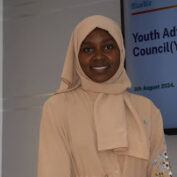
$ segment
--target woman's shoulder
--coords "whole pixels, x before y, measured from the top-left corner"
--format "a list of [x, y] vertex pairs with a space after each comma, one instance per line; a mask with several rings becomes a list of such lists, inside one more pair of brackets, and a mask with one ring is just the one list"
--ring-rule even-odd
[[[137, 112], [140, 116], [141, 117], [147, 120], [148, 121], [152, 121], [152, 117], [153, 117], [158, 114], [160, 113], [160, 111], [153, 102], [153, 101], [148, 98], [144, 96], [139, 95], [128, 92], [127, 94], [132, 104], [136, 110]], [[154, 120], [157, 118], [153, 119]]]
[[153, 102], [153, 101], [148, 98], [144, 96], [135, 94], [133, 93], [127, 92], [127, 94], [132, 103], [136, 106], [146, 108], [144, 107], [148, 108], [149, 107], [154, 109], [158, 109]]
[[47, 98], [43, 104], [43, 109], [45, 109], [49, 108], [51, 111], [57, 113], [55, 112], [60, 112], [60, 114], [63, 112], [65, 112], [67, 105], [66, 107], [68, 100], [67, 102], [68, 98], [68, 94], [70, 93], [59, 93], [55, 94], [56, 93], [52, 94], [49, 98]]
[[45, 101], [43, 106], [45, 106], [43, 107], [47, 106], [58, 109], [65, 108], [66, 108], [66, 105], [73, 100], [74, 100], [75, 96], [76, 98], [77, 96], [76, 90], [72, 91], [58, 93], [55, 93], [53, 94]]
[[64, 93], [59, 93], [61, 94], [52, 94], [49, 98], [48, 97], [44, 103], [44, 107], [46, 105], [50, 105], [51, 106], [56, 104], [57, 103], [64, 103], [64, 102], [66, 98], [64, 97], [66, 97]]

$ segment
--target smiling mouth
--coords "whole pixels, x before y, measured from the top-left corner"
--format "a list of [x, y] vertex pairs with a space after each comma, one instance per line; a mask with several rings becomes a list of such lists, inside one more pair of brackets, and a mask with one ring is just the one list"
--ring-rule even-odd
[[110, 66], [108, 65], [104, 66], [94, 66], [90, 67], [92, 70], [100, 73], [101, 71], [101, 73], [106, 71]]

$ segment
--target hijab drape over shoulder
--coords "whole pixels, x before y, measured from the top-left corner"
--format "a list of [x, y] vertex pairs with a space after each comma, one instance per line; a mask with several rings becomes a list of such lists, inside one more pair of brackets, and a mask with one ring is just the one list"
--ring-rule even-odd
[[[148, 145], [146, 139], [145, 133], [141, 125], [142, 123], [139, 118], [137, 113], [127, 95], [127, 89], [130, 88], [131, 84], [129, 79], [124, 68], [125, 53], [123, 39], [121, 31], [119, 27], [115, 22], [108, 18], [100, 15], [96, 15], [87, 18], [77, 25], [75, 29], [72, 34], [68, 49], [62, 74], [60, 88], [55, 94], [59, 94], [61, 93], [70, 91], [80, 87], [87, 92], [92, 92], [97, 93], [97, 97], [94, 103], [94, 117], [97, 139], [97, 147], [99, 151], [107, 150], [111, 149], [118, 152], [122, 154], [126, 153], [126, 154], [144, 159], [148, 159], [149, 157]], [[117, 71], [112, 78], [106, 81], [101, 83], [97, 83], [93, 81], [87, 76], [86, 76], [81, 67], [79, 61], [78, 56], [81, 44], [88, 34], [93, 31], [96, 27], [108, 31], [110, 35], [114, 38], [117, 43], [120, 50], [120, 65]], [[128, 126], [127, 119], [131, 119], [127, 113], [129, 110], [135, 122], [130, 126]], [[82, 107], [82, 102], [77, 102], [78, 107]]]

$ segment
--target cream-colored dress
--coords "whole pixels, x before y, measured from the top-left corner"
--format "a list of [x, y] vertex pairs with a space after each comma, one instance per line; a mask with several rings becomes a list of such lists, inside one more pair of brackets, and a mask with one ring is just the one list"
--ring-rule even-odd
[[[52, 96], [45, 104], [43, 110], [43, 114], [41, 123], [40, 136], [38, 177], [106, 177], [106, 175], [110, 177], [166, 177], [170, 177], [171, 173], [170, 168], [168, 167], [168, 158], [166, 153], [163, 129], [161, 115], [158, 109], [146, 98], [128, 93], [126, 93], [139, 115], [142, 128], [143, 128], [146, 134], [146, 140], [149, 145], [149, 149], [150, 154], [149, 159], [142, 159], [134, 156], [126, 155], [126, 150], [123, 155], [122, 152], [110, 150], [98, 151], [97, 148], [96, 128], [93, 116], [93, 103], [96, 98], [95, 98], [94, 94], [89, 94], [82, 89], [77, 89], [77, 90]], [[127, 119], [128, 127], [132, 127], [133, 119]], [[82, 102], [83, 107], [77, 107], [77, 102]], [[82, 108], [82, 113], [84, 112], [86, 116], [82, 117], [80, 115], [80, 111]], [[131, 112], [127, 112], [131, 116]], [[136, 138], [136, 134], [132, 135]], [[118, 136], [116, 140], [120, 140]], [[138, 150], [138, 147], [134, 147]]]
[[[46, 101], [43, 108], [40, 130], [39, 152], [38, 173], [38, 177], [169, 177], [172, 175], [169, 166], [164, 137], [162, 121], [160, 112], [149, 99], [129, 93], [127, 90], [131, 85], [125, 70], [124, 65], [125, 54], [122, 35], [120, 29], [115, 22], [105, 17], [96, 15], [87, 18], [77, 25], [72, 35], [65, 61], [60, 88], [57, 92]], [[98, 27], [108, 31], [116, 41], [120, 50], [120, 65], [118, 70], [112, 78], [103, 83], [96, 83], [91, 80], [85, 75], [80, 66], [78, 58], [78, 54], [80, 46], [85, 37], [96, 27]]]

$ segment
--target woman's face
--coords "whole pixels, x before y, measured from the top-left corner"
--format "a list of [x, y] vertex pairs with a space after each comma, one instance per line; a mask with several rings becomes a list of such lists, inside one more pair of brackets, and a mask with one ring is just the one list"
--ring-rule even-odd
[[118, 46], [116, 42], [112, 36], [106, 31], [102, 29], [98, 28], [97, 28], [91, 32], [84, 40], [81, 45], [78, 57], [79, 57], [79, 61], [82, 68], [85, 74], [91, 79], [96, 82], [100, 83], [105, 81], [109, 79], [115, 74], [119, 67], [120, 63], [120, 51]]

